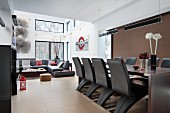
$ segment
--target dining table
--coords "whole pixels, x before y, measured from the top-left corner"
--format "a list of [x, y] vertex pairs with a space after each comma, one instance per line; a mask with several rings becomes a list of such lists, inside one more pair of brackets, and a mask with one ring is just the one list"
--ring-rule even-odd
[[143, 78], [143, 80], [147, 80], [148, 82], [148, 113], [166, 113], [170, 112], [170, 68], [167, 68], [157, 67], [156, 70], [151, 70], [151, 68], [150, 67], [146, 68], [138, 68], [136, 71], [133, 67], [133, 65], [126, 65], [128, 71], [131, 76], [129, 77], [132, 78]]

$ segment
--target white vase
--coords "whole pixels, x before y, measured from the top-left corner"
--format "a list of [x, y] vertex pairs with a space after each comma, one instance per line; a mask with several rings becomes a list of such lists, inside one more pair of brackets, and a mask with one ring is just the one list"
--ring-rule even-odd
[[140, 59], [140, 68], [148, 68], [148, 59]]

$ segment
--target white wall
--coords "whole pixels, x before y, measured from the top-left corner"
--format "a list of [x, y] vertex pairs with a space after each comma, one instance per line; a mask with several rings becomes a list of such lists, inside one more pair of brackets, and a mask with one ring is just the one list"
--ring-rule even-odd
[[[92, 57], [96, 57], [97, 55], [97, 36], [94, 36], [97, 34], [95, 30], [96, 29], [94, 25], [94, 24], [87, 22], [81, 22], [81, 24], [73, 30], [66, 35], [69, 37], [70, 37], [70, 62], [72, 59], [72, 57], [81, 57], [79, 58], [86, 57], [90, 58]], [[76, 43], [81, 36], [85, 37], [88, 36], [89, 36], [89, 47], [88, 51], [76, 51]]]
[[0, 16], [4, 22], [5, 23], [5, 27], [1, 27], [0, 25], [0, 45], [11, 45], [12, 37], [12, 27], [13, 23], [12, 20], [11, 11], [7, 10], [0, 9]]
[[27, 38], [31, 41], [31, 49], [29, 53], [27, 54], [18, 54], [19, 58], [35, 58], [35, 40], [42, 41], [53, 41], [57, 42], [62, 41], [67, 41], [66, 38], [67, 37], [63, 37], [63, 33], [57, 33], [49, 32], [39, 31], [35, 31], [35, 19], [44, 20], [48, 21], [59, 22], [64, 23], [65, 21], [65, 19], [56, 17], [49, 16], [38, 14], [31, 13], [19, 11], [14, 11], [14, 12], [17, 16], [18, 18], [22, 18], [28, 20], [29, 24], [28, 33], [29, 34]]

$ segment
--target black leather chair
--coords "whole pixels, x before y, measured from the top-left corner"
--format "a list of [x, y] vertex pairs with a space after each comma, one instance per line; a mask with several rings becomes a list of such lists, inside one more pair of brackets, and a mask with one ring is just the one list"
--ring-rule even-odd
[[82, 58], [82, 60], [85, 72], [85, 79], [92, 83], [88, 89], [86, 93], [86, 96], [90, 97], [94, 91], [98, 88], [99, 88], [99, 85], [96, 84], [95, 72], [91, 62], [89, 58]]
[[74, 57], [72, 58], [75, 65], [76, 71], [76, 73], [79, 78], [79, 84], [77, 88], [78, 91], [82, 91], [81, 90], [89, 81], [85, 79], [85, 74], [83, 65], [81, 63], [79, 58], [78, 57]]
[[163, 58], [162, 60], [161, 67], [166, 68], [170, 68], [170, 58]]
[[113, 59], [118, 60], [123, 60], [123, 58], [121, 57], [116, 57]]
[[109, 66], [111, 74], [111, 76], [112, 90], [117, 92], [121, 94], [121, 96], [116, 106], [114, 113], [125, 113], [139, 100], [148, 94], [148, 91], [146, 87], [140, 86], [131, 82], [129, 76], [126, 66], [123, 60], [117, 60], [109, 59], [111, 60], [107, 60], [107, 62]]
[[128, 57], [126, 60], [126, 65], [135, 65], [137, 58], [135, 57]]
[[[158, 68], [159, 64], [160, 58], [157, 58], [156, 61], [156, 65]], [[151, 58], [149, 58], [148, 62], [148, 66], [151, 66]]]
[[97, 58], [92, 58], [92, 63], [94, 67], [96, 79], [96, 84], [97, 84], [103, 87], [104, 89], [102, 93], [101, 93], [97, 102], [97, 104], [101, 105], [102, 107], [104, 104], [107, 100], [107, 98], [108, 100], [113, 93], [113, 90], [111, 90], [111, 83], [110, 79], [108, 75], [108, 72], [106, 68], [106, 64], [103, 59]]

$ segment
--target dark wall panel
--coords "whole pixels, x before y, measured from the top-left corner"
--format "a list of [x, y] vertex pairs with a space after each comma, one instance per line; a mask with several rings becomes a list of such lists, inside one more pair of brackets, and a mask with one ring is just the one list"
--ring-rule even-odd
[[[159, 40], [158, 45], [158, 49], [157, 54], [159, 58], [168, 57], [170, 57], [170, 13], [167, 13], [162, 15], [162, 22], [142, 27], [124, 31], [123, 27], [118, 29], [118, 33], [114, 34], [113, 37], [114, 41], [113, 42], [113, 56], [116, 57], [120, 56], [124, 58], [133, 56], [138, 58], [139, 53], [144, 52], [149, 52], [150, 54], [149, 40], [146, 40], [145, 37], [146, 33], [150, 32], [155, 33], [159, 33], [162, 35], [162, 39]], [[153, 48], [155, 48], [155, 40], [152, 40]], [[137, 64], [139, 64], [139, 60], [138, 59]]]

